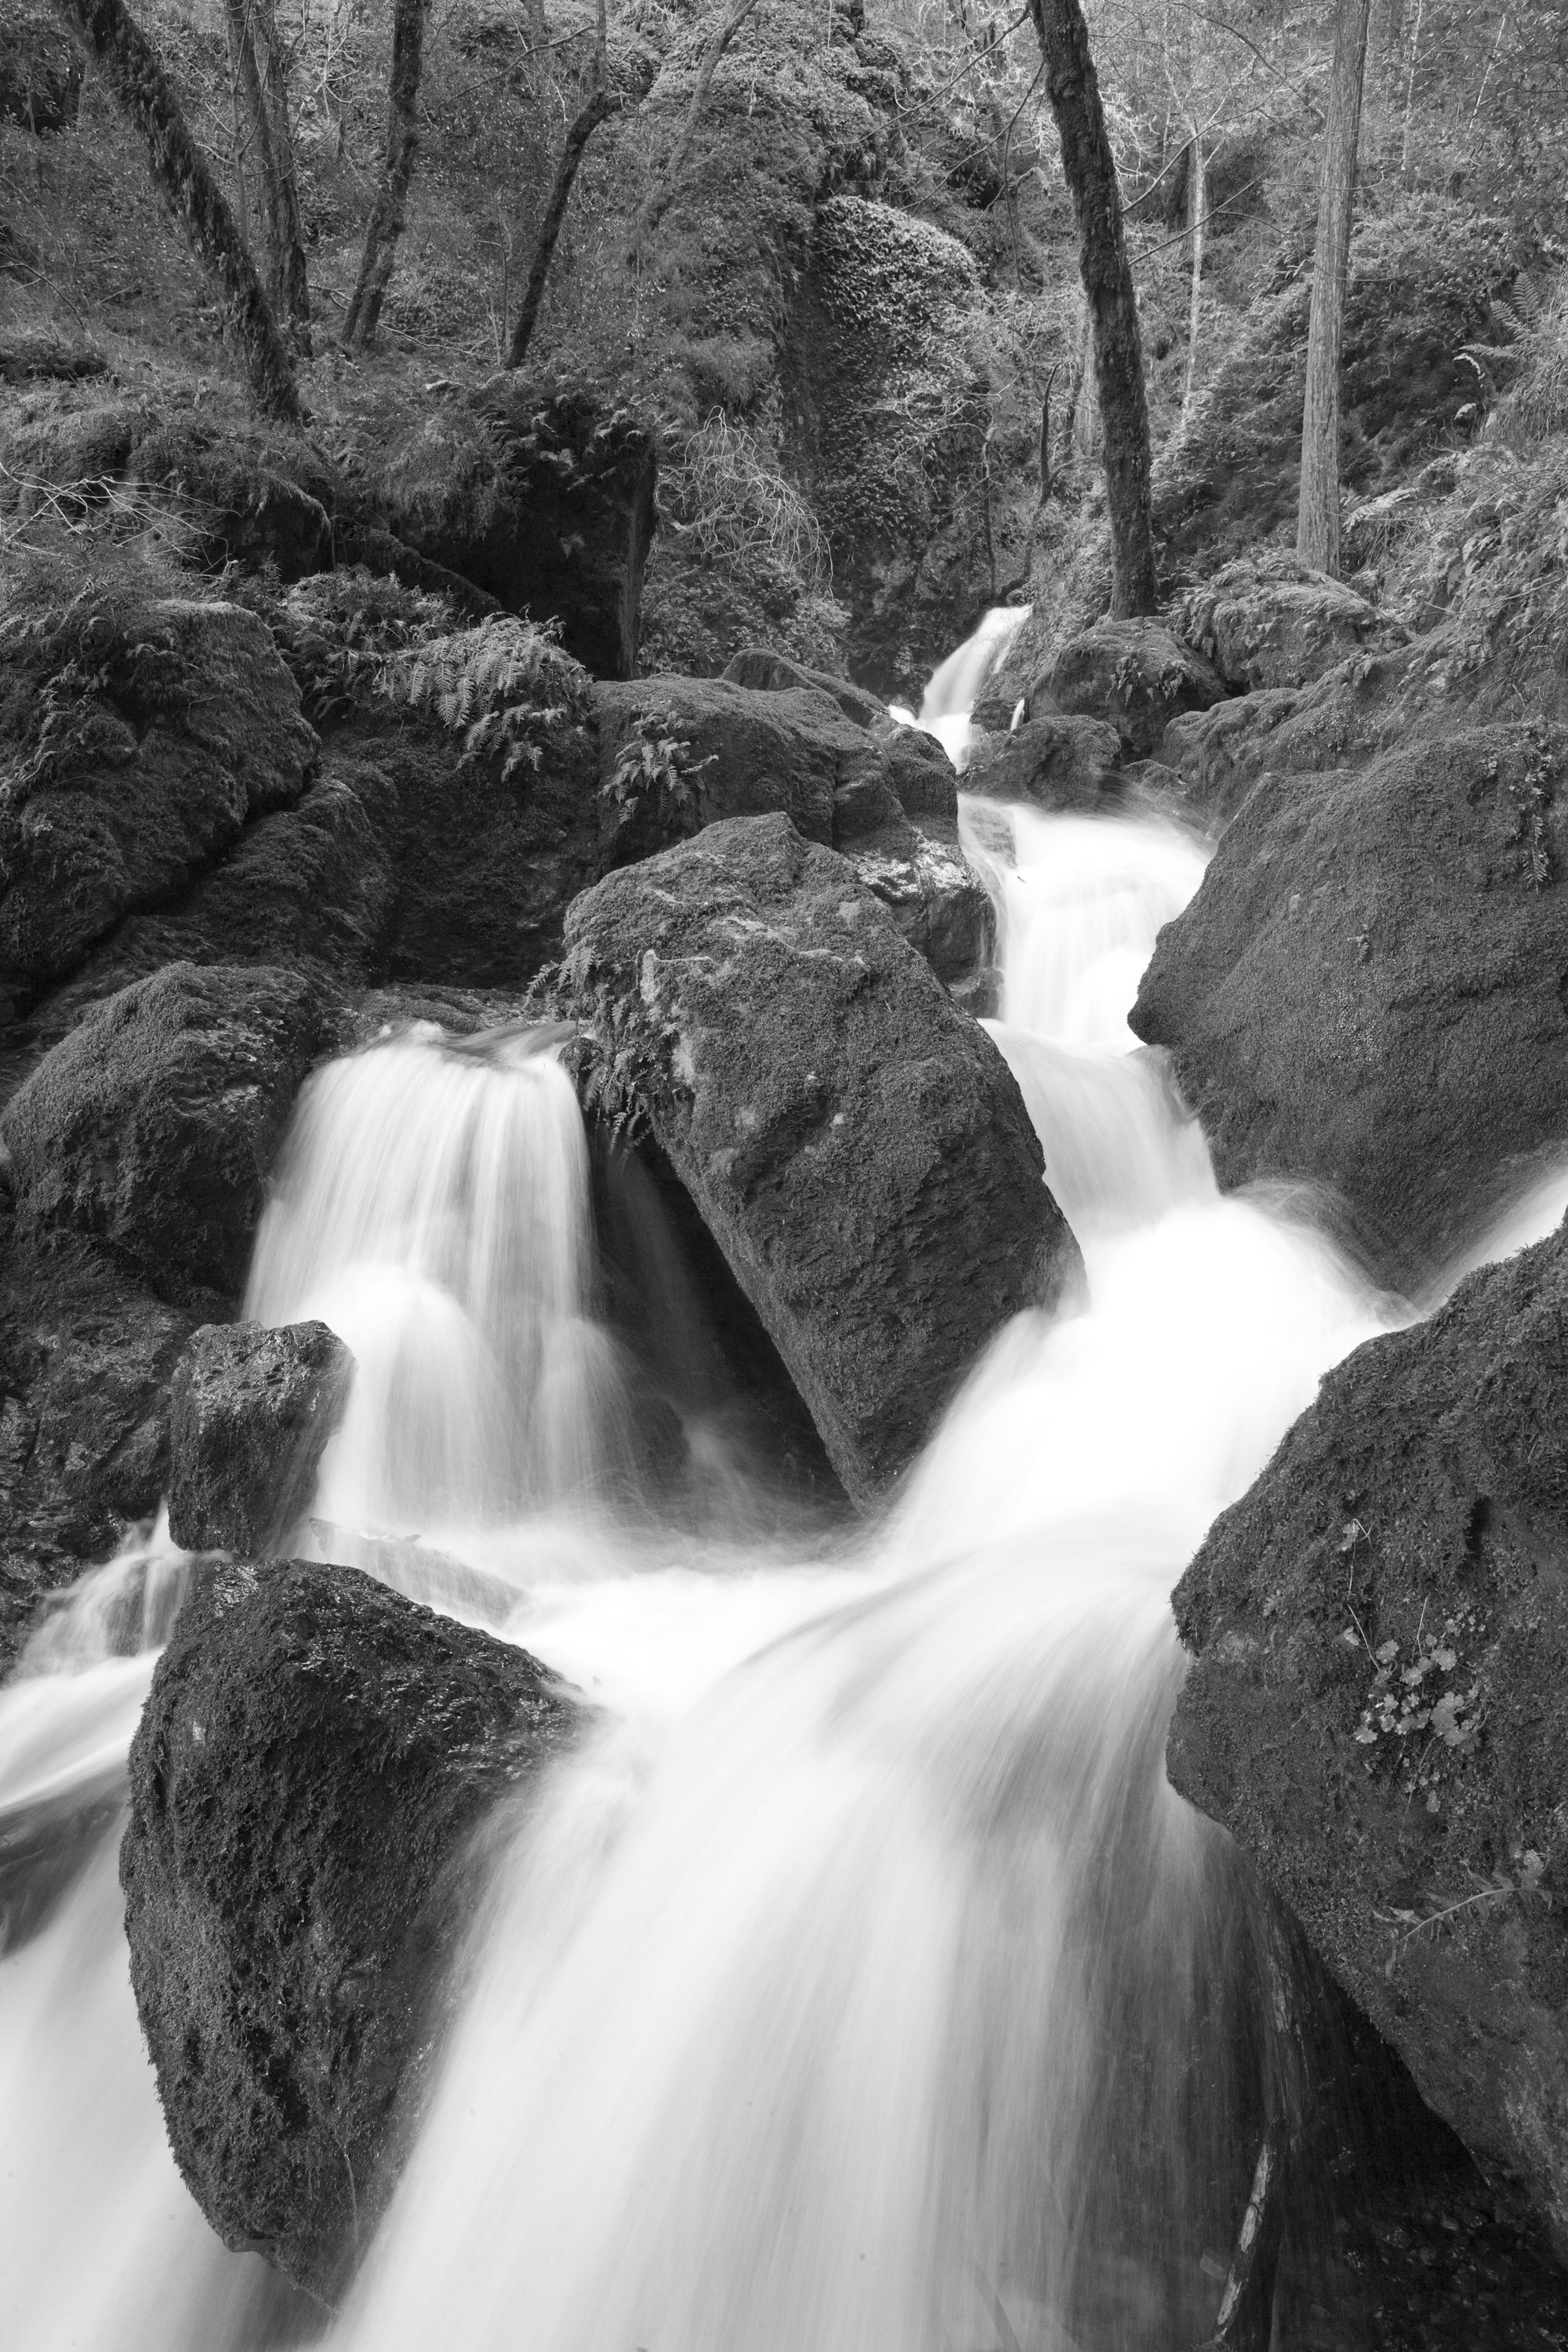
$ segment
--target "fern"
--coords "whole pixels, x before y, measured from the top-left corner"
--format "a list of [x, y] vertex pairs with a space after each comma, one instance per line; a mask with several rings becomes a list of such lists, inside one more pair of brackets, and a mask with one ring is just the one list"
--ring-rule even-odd
[[434, 715], [447, 730], [462, 737], [465, 762], [500, 758], [503, 781], [509, 781], [524, 766], [538, 771], [551, 732], [584, 716], [589, 706], [588, 674], [559, 647], [557, 625], [509, 615], [491, 615], [474, 626], [434, 636], [386, 662], [379, 680], [381, 691], [409, 708]]

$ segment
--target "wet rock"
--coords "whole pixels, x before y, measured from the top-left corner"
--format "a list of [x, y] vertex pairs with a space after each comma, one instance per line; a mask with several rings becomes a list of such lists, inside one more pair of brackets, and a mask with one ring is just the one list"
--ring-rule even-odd
[[262, 967], [195, 966], [171, 965], [96, 1006], [32, 1073], [0, 1116], [0, 1136], [10, 1156], [19, 1231], [32, 1238], [64, 1234], [94, 1239], [163, 1295], [179, 1302], [202, 1290], [234, 1297], [240, 1288], [269, 1170], [306, 1071], [334, 1043], [337, 1001], [306, 976]]
[[1225, 686], [1210, 664], [1156, 621], [1105, 619], [1069, 638], [1030, 688], [1026, 717], [1033, 722], [1044, 716], [1081, 716], [1110, 722], [1129, 757], [1145, 757], [1156, 750], [1168, 724], [1180, 712], [1206, 709], [1224, 698]]
[[1273, 736], [1302, 707], [1303, 696], [1289, 688], [1255, 692], [1208, 709], [1178, 715], [1168, 726], [1160, 746], [1160, 758], [1181, 778], [1187, 798], [1217, 829], [1231, 820], [1279, 751], [1278, 765], [1292, 766], [1285, 745], [1274, 746]]
[[845, 854], [863, 885], [886, 907], [898, 929], [949, 988], [959, 986], [990, 967], [995, 945], [994, 912], [986, 891], [956, 843], [942, 841], [909, 824], [847, 845]]
[[192, 1311], [169, 1305], [89, 1244], [67, 1236], [45, 1251], [29, 1248], [7, 1232], [0, 1235], [0, 1670], [8, 1664], [43, 1593], [77, 1577], [85, 1563], [109, 1556], [132, 1525], [154, 1517], [169, 1478], [168, 1393], [174, 1368], [196, 1318]]
[[881, 737], [889, 782], [902, 809], [911, 817], [954, 819], [957, 812], [957, 774], [942, 743], [917, 728], [899, 727]]
[[117, 919], [182, 886], [236, 841], [247, 820], [299, 801], [318, 751], [316, 738], [300, 715], [298, 689], [258, 619], [235, 605], [106, 594], [100, 611], [79, 602], [43, 619], [34, 612], [0, 625], [0, 748], [15, 757], [21, 779], [0, 817], [0, 992], [29, 991], [68, 973]]
[[1568, 1240], [1562, 1234], [1469, 1278], [1428, 1323], [1363, 1346], [1332, 1374], [1250, 1492], [1216, 1522], [1175, 1592], [1178, 1622], [1195, 1660], [1177, 1702], [1167, 1759], [1174, 1785], [1230, 1831], [1300, 1920], [1321, 1958], [1405, 2062], [1424, 2096], [1493, 2172], [1518, 2177], [1568, 2259]]
[[312, 1322], [273, 1328], [251, 1323], [205, 1326], [194, 1333], [175, 1369], [171, 1394], [169, 1523], [172, 1540], [186, 1549], [262, 1553], [286, 1542], [310, 1505], [322, 1453], [345, 1408], [353, 1360], [339, 1339], [322, 1323]]
[[1096, 812], [1114, 803], [1121, 797], [1121, 736], [1107, 720], [1042, 713], [1006, 734], [977, 734], [973, 740], [965, 789], [1001, 801], [1027, 801], [1047, 810]]
[[1171, 618], [1176, 636], [1211, 661], [1226, 686], [1237, 693], [1303, 685], [1358, 654], [1384, 652], [1409, 640], [1404, 624], [1380, 611], [1342, 582], [1313, 571], [1290, 554], [1271, 554], [1231, 562], [1181, 600]]
[[759, 691], [728, 682], [667, 675], [598, 687], [594, 697], [599, 733], [599, 810], [601, 869], [614, 868], [691, 836], [705, 825], [738, 815], [781, 812], [806, 836], [827, 844], [844, 835], [871, 833], [900, 814], [889, 780], [886, 754], [868, 732], [847, 718], [833, 698], [813, 687]]
[[538, 1780], [582, 1720], [576, 1696], [524, 1653], [417, 1606], [351, 1568], [270, 1560], [213, 1570], [188, 1601], [158, 1667], [131, 1759], [132, 1813], [121, 1855], [132, 1981], [175, 2158], [199, 2205], [226, 2243], [257, 2250], [323, 2298], [339, 2290], [377, 2221], [405, 2144], [439, 2028], [443, 1979], [472, 1907], [472, 1843], [500, 1802]]
[[987, 1035], [951, 1004], [935, 977], [848, 864], [774, 815], [713, 825], [689, 844], [605, 880], [567, 915], [563, 999], [585, 1024], [593, 1061], [585, 1084], [602, 1105], [646, 1120], [776, 1345], [853, 1499], [868, 1502], [909, 1463], [973, 1357], [1011, 1312], [1050, 1296], [1077, 1272], [1077, 1247], [1044, 1183], [1041, 1153], [1012, 1076]]
[[1560, 981], [1568, 969], [1568, 804], [1563, 800], [1564, 738], [1531, 726], [1489, 726], [1384, 753], [1359, 773], [1268, 773], [1230, 823], [1194, 902], [1161, 936], [1131, 1019], [1141, 1038], [1171, 1048], [1183, 1091], [1202, 1119], [1225, 1187], [1264, 1176], [1312, 1181], [1340, 1198], [1386, 1279], [1418, 1284], [1536, 1155], [1568, 1139], [1568, 1028]]
[[0, 0], [0, 116], [41, 137], [73, 128], [78, 117], [83, 69], [79, 52], [54, 11], [31, 0]]
[[372, 492], [382, 511], [376, 518], [407, 546], [489, 592], [510, 611], [559, 620], [564, 647], [598, 677], [627, 679], [636, 676], [642, 580], [655, 524], [656, 453], [652, 434], [624, 409], [605, 415], [579, 394], [543, 400], [511, 375], [502, 375], [467, 398], [436, 405], [388, 455]]
[[726, 681], [754, 690], [776, 691], [805, 688], [829, 694], [847, 719], [867, 729], [876, 729], [887, 720], [886, 706], [875, 696], [853, 684], [849, 679], [808, 666], [769, 647], [743, 648], [730, 660], [721, 675]]

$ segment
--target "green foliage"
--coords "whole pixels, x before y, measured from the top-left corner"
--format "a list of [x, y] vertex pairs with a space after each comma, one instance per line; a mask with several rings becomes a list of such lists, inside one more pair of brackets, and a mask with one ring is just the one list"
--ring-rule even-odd
[[826, 534], [798, 488], [783, 475], [764, 436], [755, 428], [732, 421], [721, 411], [712, 415], [666, 462], [659, 481], [666, 517], [702, 557], [752, 568], [762, 563], [784, 569], [814, 587], [825, 587], [831, 582], [832, 563]]
[[504, 780], [510, 781], [521, 766], [538, 770], [551, 730], [585, 714], [589, 706], [587, 673], [560, 649], [555, 627], [509, 615], [491, 615], [474, 626], [427, 639], [388, 659], [380, 676], [380, 689], [395, 701], [434, 717], [463, 740], [465, 761], [500, 757]]
[[458, 619], [445, 597], [407, 590], [395, 581], [354, 565], [311, 576], [279, 593], [265, 585], [245, 597], [267, 622], [300, 688], [304, 713], [317, 725], [332, 722], [382, 692], [393, 659], [453, 632]]
[[691, 834], [698, 829], [699, 807], [692, 779], [714, 762], [717, 755], [693, 762], [690, 741], [675, 733], [679, 723], [673, 712], [638, 711], [636, 719], [636, 734], [622, 750], [608, 791], [617, 812], [628, 817], [647, 812], [670, 831]]

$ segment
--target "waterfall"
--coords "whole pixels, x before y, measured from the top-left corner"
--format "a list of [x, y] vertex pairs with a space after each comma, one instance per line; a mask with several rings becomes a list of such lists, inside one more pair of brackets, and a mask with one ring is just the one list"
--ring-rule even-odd
[[[1256, 2148], [1269, 2049], [1252, 1915], [1229, 1843], [1168, 1789], [1162, 1748], [1182, 1665], [1167, 1595], [1210, 1519], [1253, 1478], [1327, 1368], [1395, 1316], [1310, 1223], [1263, 1199], [1224, 1198], [1163, 1059], [1133, 1040], [1125, 1018], [1156, 933], [1196, 888], [1203, 851], [1156, 822], [1056, 817], [965, 801], [961, 824], [997, 906], [1005, 992], [991, 1034], [1015, 1070], [1090, 1277], [1078, 1311], [1021, 1314], [996, 1338], [882, 1517], [831, 1547], [807, 1528], [651, 1509], [634, 1479], [636, 1369], [604, 1323], [583, 1122], [547, 1037], [408, 1035], [329, 1066], [308, 1087], [257, 1248], [246, 1311], [272, 1321], [320, 1314], [346, 1338], [359, 1366], [349, 1416], [322, 1465], [316, 1542], [526, 1645], [593, 1692], [603, 1719], [501, 1842], [417, 2146], [344, 2310], [331, 2320], [210, 2233], [174, 2173], [131, 2001], [114, 1873], [126, 1745], [190, 1565], [158, 1528], [63, 1597], [0, 1692], [0, 1906], [12, 1857], [26, 1900], [0, 1912], [0, 2095], [12, 2180], [0, 2205], [0, 2305], [17, 2352], [244, 2352], [323, 2339], [346, 2352], [963, 2352], [1184, 2349], [1210, 2330]], [[943, 665], [928, 698], [967, 709], [1011, 614]], [[1516, 1247], [1551, 1219], [1545, 1195], [1495, 1238]], [[687, 1337], [665, 1313], [672, 1394]]]
[[985, 614], [978, 628], [941, 664], [928, 684], [918, 716], [901, 706], [890, 706], [891, 715], [902, 723], [912, 724], [940, 739], [958, 771], [967, 765], [971, 711], [988, 677], [1000, 665], [1031, 612], [1028, 606], [994, 607]]

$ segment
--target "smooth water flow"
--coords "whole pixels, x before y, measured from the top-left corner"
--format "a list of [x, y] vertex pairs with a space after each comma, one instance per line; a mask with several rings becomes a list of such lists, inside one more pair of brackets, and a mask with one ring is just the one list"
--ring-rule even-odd
[[[625, 1352], [600, 1322], [590, 1162], [574, 1097], [544, 1037], [411, 1035], [331, 1066], [308, 1091], [257, 1252], [247, 1310], [271, 1320], [321, 1314], [346, 1337], [359, 1366], [349, 1419], [323, 1465], [315, 1541], [529, 1646], [601, 1703], [602, 1728], [521, 1807], [500, 1849], [419, 2141], [347, 2305], [333, 2322], [215, 2241], [174, 2174], [133, 2015], [113, 1872], [125, 1748], [188, 1567], [158, 1532], [89, 1578], [40, 1630], [0, 1699], [0, 1857], [34, 1857], [0, 1923], [0, 2095], [12, 2182], [0, 2204], [0, 2305], [17, 2352], [230, 2352], [322, 2337], [361, 2352], [1167, 2352], [1211, 2330], [1275, 2069], [1253, 1917], [1226, 1842], [1170, 1792], [1161, 1759], [1181, 1664], [1167, 1595], [1212, 1516], [1252, 1478], [1330, 1364], [1394, 1317], [1309, 1223], [1215, 1189], [1200, 1134], [1125, 1016], [1157, 930], [1197, 887], [1202, 852], [1161, 824], [1065, 818], [966, 803], [963, 829], [998, 906], [1005, 987], [993, 1036], [1015, 1069], [1087, 1262], [1088, 1299], [1056, 1318], [1025, 1312], [997, 1337], [881, 1521], [838, 1543], [645, 1509], [618, 1468], [628, 1441]], [[1545, 1196], [1506, 1232], [1514, 1247], [1551, 1222]], [[962, 651], [964, 681], [995, 658], [995, 633]]]
[[893, 705], [890, 715], [938, 737], [956, 768], [962, 772], [968, 761], [972, 710], [987, 678], [1002, 661], [1031, 612], [1028, 606], [993, 607], [977, 628], [937, 669], [927, 686], [918, 715]]

